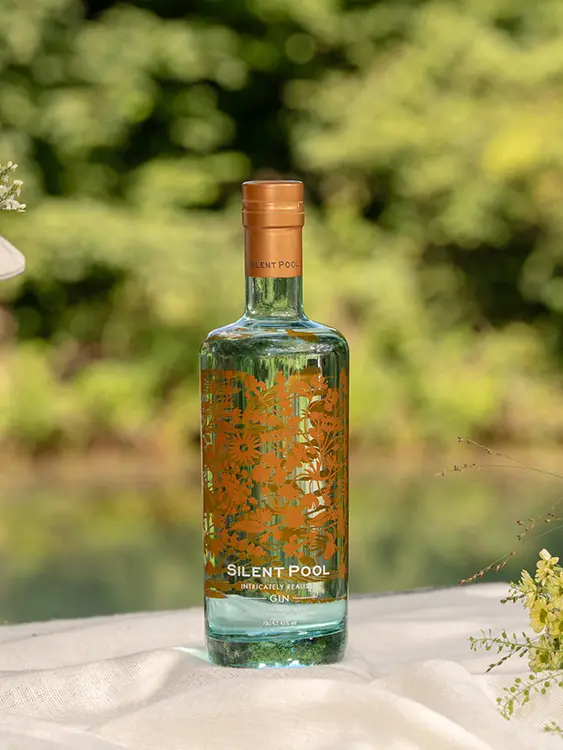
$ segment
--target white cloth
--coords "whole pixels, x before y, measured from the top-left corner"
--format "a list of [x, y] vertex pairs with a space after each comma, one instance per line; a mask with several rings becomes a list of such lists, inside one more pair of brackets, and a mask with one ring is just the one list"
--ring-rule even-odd
[[0, 281], [8, 279], [22, 273], [25, 268], [25, 259], [21, 252], [19, 251], [0, 235]]
[[492, 654], [473, 654], [467, 640], [482, 629], [521, 631], [526, 625], [525, 614], [518, 605], [500, 605], [507, 586], [492, 584], [456, 589], [354, 598], [350, 601], [350, 635], [346, 661], [336, 665], [308, 668], [260, 670], [227, 669], [209, 665], [203, 654], [203, 614], [201, 609], [6, 626], [0, 629], [0, 748], [8, 750], [110, 750], [123, 747], [138, 750], [249, 750], [262, 747], [274, 750], [538, 750], [561, 747], [561, 741], [539, 729], [550, 719], [563, 716], [563, 691], [555, 688], [552, 695], [533, 700], [514, 720], [507, 721], [498, 714], [494, 699], [518, 672], [526, 672], [523, 660], [508, 662], [500, 673], [484, 674]]

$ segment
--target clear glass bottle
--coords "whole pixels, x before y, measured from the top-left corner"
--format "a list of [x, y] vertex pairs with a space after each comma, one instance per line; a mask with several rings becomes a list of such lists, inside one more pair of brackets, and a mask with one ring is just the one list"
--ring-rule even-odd
[[241, 320], [209, 333], [201, 349], [202, 459], [204, 514], [205, 604], [207, 646], [211, 660], [219, 665], [246, 667], [291, 666], [330, 663], [342, 658], [346, 641], [348, 534], [348, 346], [340, 332], [306, 318], [302, 301], [301, 254], [303, 215], [303, 185], [296, 181], [256, 181], [243, 184], [243, 218], [245, 226], [246, 308]]

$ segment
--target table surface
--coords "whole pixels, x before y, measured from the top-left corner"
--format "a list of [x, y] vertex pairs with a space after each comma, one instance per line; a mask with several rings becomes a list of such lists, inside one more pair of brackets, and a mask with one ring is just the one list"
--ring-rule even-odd
[[245, 750], [262, 745], [270, 750], [415, 750], [515, 750], [561, 748], [560, 740], [540, 730], [550, 718], [563, 717], [563, 691], [556, 689], [534, 700], [508, 722], [497, 712], [496, 699], [517, 674], [526, 672], [525, 660], [510, 661], [499, 670], [485, 675], [492, 654], [471, 652], [467, 638], [483, 629], [522, 631], [527, 622], [521, 606], [499, 604], [507, 585], [484, 584], [462, 588], [352, 598], [350, 604], [349, 646], [343, 663], [309, 668], [248, 670], [220, 668], [208, 663], [203, 648], [203, 611], [198, 608], [175, 612], [158, 612], [6, 626], [0, 628], [0, 748], [19, 750], [105, 750], [124, 747], [141, 750]]

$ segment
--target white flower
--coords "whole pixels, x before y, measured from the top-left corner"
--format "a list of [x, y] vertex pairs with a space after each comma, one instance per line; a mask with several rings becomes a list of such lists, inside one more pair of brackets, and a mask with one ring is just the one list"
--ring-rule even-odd
[[10, 162], [5, 167], [0, 164], [0, 210], [13, 211], [21, 211], [25, 210], [25, 204], [20, 203], [18, 199], [20, 195], [22, 183], [20, 180], [12, 180], [11, 175], [18, 166]]

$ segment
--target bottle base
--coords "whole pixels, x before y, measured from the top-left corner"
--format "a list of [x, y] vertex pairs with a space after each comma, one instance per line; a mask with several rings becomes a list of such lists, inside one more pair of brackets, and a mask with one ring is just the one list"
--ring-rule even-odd
[[340, 661], [344, 655], [346, 644], [346, 630], [342, 629], [331, 633], [291, 639], [276, 639], [244, 640], [239, 637], [219, 637], [207, 634], [207, 650], [211, 662], [220, 666], [240, 668], [293, 667], [329, 664]]

